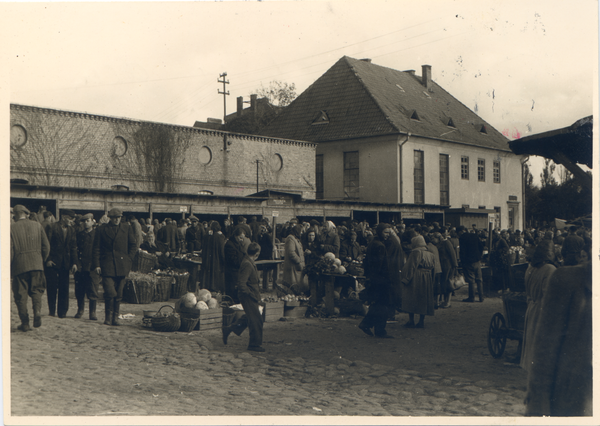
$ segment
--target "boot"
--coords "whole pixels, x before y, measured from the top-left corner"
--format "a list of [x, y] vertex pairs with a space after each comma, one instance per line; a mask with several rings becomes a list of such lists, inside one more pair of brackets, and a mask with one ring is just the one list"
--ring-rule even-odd
[[94, 321], [97, 320], [96, 311], [97, 300], [90, 300], [89, 303], [89, 319]]
[[41, 326], [42, 325], [41, 314], [41, 300], [32, 299], [34, 300], [32, 302], [33, 306], [33, 310], [34, 316], [33, 323], [33, 327], [37, 328]]
[[21, 322], [22, 322], [20, 326], [17, 327], [18, 329], [24, 332], [30, 331], [31, 329], [29, 325], [29, 315], [27, 314], [23, 314], [21, 315], [20, 316]]
[[115, 326], [119, 326], [120, 324], [118, 320], [119, 313], [120, 307], [120, 301], [117, 301], [115, 298], [114, 302], [114, 306], [112, 316], [112, 325]]
[[112, 319], [113, 298], [109, 298], [105, 299], [105, 319], [104, 324], [109, 325], [111, 325]]
[[74, 317], [75, 318], [82, 318], [84, 312], [85, 300], [85, 299], [80, 300], [77, 300], [78, 308], [77, 312]]

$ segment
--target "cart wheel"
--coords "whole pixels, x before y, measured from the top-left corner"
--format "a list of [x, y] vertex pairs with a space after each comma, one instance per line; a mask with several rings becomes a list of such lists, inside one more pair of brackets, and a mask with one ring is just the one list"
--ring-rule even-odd
[[506, 325], [504, 317], [501, 313], [496, 313], [492, 318], [490, 323], [488, 335], [488, 348], [491, 355], [496, 359], [501, 357], [504, 351], [506, 344]]

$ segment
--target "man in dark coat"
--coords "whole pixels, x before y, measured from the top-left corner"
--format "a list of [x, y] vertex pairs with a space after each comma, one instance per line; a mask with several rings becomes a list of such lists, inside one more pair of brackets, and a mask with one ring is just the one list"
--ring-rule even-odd
[[11, 225], [11, 267], [12, 289], [21, 323], [18, 329], [25, 332], [30, 330], [27, 303], [28, 297], [32, 298], [34, 318], [33, 327], [41, 327], [41, 301], [46, 285], [43, 270], [43, 265], [50, 252], [50, 245], [42, 225], [37, 222], [27, 220], [29, 213], [28, 209], [20, 204], [13, 208], [14, 221]]
[[85, 303], [85, 295], [89, 300], [89, 320], [97, 320], [96, 311], [100, 278], [98, 274], [91, 268], [93, 245], [95, 234], [93, 214], [89, 213], [82, 216], [81, 221], [84, 227], [77, 235], [78, 260], [79, 262], [78, 271], [75, 275], [75, 295], [77, 300], [78, 308], [75, 318], [80, 318], [83, 316]]
[[256, 240], [258, 236], [261, 224], [257, 221], [257, 217], [252, 215], [250, 223], [248, 225], [251, 231], [251, 235], [252, 236], [248, 235], [249, 238], [250, 236], [252, 241], [256, 241]]
[[365, 291], [369, 291], [371, 304], [367, 314], [358, 327], [364, 332], [369, 335], [373, 335], [372, 328], [374, 328], [374, 333], [376, 337], [386, 338], [393, 337], [386, 333], [386, 323], [392, 304], [392, 282], [388, 265], [388, 257], [386, 249], [385, 242], [390, 236], [391, 232], [391, 228], [389, 224], [380, 223], [377, 227], [376, 231], [377, 235], [368, 246], [366, 256], [364, 262], [364, 269], [367, 280]]
[[156, 241], [166, 244], [170, 252], [177, 252], [178, 248], [177, 237], [177, 227], [175, 223], [170, 218], [166, 218], [166, 225], [162, 226], [158, 231]]
[[104, 324], [118, 326], [118, 319], [125, 281], [125, 277], [129, 274], [137, 248], [134, 233], [129, 224], [121, 223], [122, 211], [116, 207], [108, 211], [109, 223], [98, 228], [94, 239], [93, 250], [93, 259], [92, 266], [98, 275], [102, 276], [102, 284], [104, 289], [105, 307], [105, 320]]
[[193, 226], [188, 227], [186, 231], [185, 238], [188, 252], [191, 253], [194, 251], [200, 251], [202, 248], [202, 242], [204, 238], [204, 233], [203, 229], [200, 225], [199, 219], [192, 214], [189, 218]]
[[234, 301], [238, 302], [237, 297], [237, 293], [235, 287], [238, 280], [239, 269], [246, 253], [244, 246], [245, 233], [243, 227], [238, 227], [224, 245], [224, 261], [225, 283], [225, 294], [231, 297]]
[[481, 266], [480, 262], [484, 247], [484, 243], [476, 233], [468, 232], [464, 226], [457, 227], [457, 233], [459, 237], [459, 256], [465, 278], [469, 286], [469, 297], [461, 301], [466, 302], [474, 302], [475, 284], [477, 288], [480, 303], [484, 301]]
[[255, 262], [260, 254], [260, 246], [255, 241], [248, 246], [248, 254], [244, 256], [240, 266], [237, 284], [237, 296], [244, 309], [244, 315], [235, 323], [229, 326], [223, 326], [223, 343], [227, 344], [228, 335], [232, 332], [240, 336], [245, 329], [249, 328], [250, 339], [249, 340], [248, 351], [263, 352], [266, 350], [262, 347], [263, 333], [263, 320], [259, 310], [259, 304], [261, 297], [259, 287], [259, 277]]
[[584, 248], [585, 243], [583, 238], [577, 235], [577, 226], [570, 226], [568, 235], [565, 238], [562, 246], [561, 253], [564, 259], [563, 266], [570, 266], [577, 265], [580, 260], [581, 252]]
[[47, 296], [50, 316], [54, 316], [57, 310], [58, 318], [65, 318], [69, 307], [69, 274], [77, 272], [77, 267], [78, 259], [77, 254], [76, 233], [73, 225], [75, 214], [72, 210], [62, 210], [60, 221], [50, 224], [46, 229], [47, 234], [51, 249], [50, 254], [46, 262], [46, 267], [45, 272], [47, 284]]

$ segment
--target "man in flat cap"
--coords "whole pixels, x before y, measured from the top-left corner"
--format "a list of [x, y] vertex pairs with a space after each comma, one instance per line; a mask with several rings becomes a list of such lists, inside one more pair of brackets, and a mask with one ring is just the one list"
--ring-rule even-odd
[[85, 295], [89, 300], [89, 320], [97, 320], [96, 311], [100, 277], [91, 266], [92, 262], [92, 258], [93, 242], [95, 237], [94, 218], [92, 212], [82, 216], [79, 223], [83, 225], [83, 229], [77, 233], [78, 262], [79, 260], [78, 271], [75, 275], [75, 295], [77, 300], [78, 308], [75, 318], [80, 318], [83, 316], [85, 304]]
[[28, 296], [32, 298], [32, 302], [34, 317], [33, 326], [41, 327], [41, 310], [42, 296], [45, 290], [46, 284], [43, 272], [44, 263], [50, 252], [50, 245], [46, 234], [40, 223], [28, 220], [29, 210], [20, 204], [13, 208], [13, 217], [14, 221], [11, 225], [11, 266], [12, 288], [14, 297], [21, 323], [18, 329], [25, 332], [30, 330], [27, 304]]
[[92, 267], [98, 275], [102, 276], [102, 284], [104, 289], [105, 307], [105, 319], [104, 324], [118, 326], [118, 318], [125, 280], [131, 269], [133, 259], [137, 250], [137, 245], [133, 230], [129, 224], [121, 223], [122, 211], [116, 207], [108, 211], [109, 223], [96, 229], [96, 233], [93, 244]]
[[186, 243], [187, 251], [191, 253], [194, 251], [200, 251], [202, 247], [202, 242], [204, 238], [204, 229], [200, 225], [199, 219], [196, 216], [192, 215], [189, 218], [192, 224], [193, 225], [187, 228], [185, 237]]
[[77, 252], [76, 233], [73, 225], [75, 214], [72, 210], [67, 209], [60, 212], [60, 220], [49, 225], [46, 230], [51, 249], [50, 254], [46, 262], [46, 266], [45, 271], [47, 283], [47, 296], [50, 316], [55, 316], [55, 311], [59, 318], [65, 318], [69, 307], [69, 275], [76, 272], [78, 263]]

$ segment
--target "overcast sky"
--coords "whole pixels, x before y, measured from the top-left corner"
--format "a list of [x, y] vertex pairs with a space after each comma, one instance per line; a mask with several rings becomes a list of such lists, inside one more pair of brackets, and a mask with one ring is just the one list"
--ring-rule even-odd
[[8, 91], [9, 102], [191, 126], [197, 120], [223, 117], [223, 96], [216, 93], [224, 87], [217, 82], [220, 74], [227, 71], [227, 113], [235, 112], [238, 95], [249, 101], [249, 95], [273, 79], [295, 84], [298, 95], [344, 55], [356, 58], [371, 58], [373, 63], [399, 70], [415, 69], [419, 75], [423, 64], [432, 65], [432, 79], [510, 139], [567, 126], [593, 112], [598, 40], [596, 1], [463, 1], [431, 0], [427, 1], [198, 2], [174, 3], [0, 3], [0, 44], [8, 59], [10, 85]]

